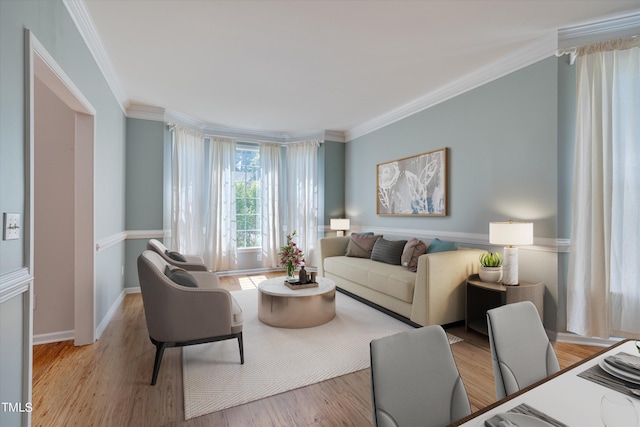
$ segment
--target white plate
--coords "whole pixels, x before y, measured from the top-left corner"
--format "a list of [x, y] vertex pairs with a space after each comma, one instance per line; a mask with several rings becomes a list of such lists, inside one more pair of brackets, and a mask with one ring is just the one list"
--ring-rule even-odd
[[632, 374], [617, 368], [607, 363], [603, 359], [599, 361], [599, 366], [608, 373], [620, 379], [640, 385], [640, 377], [636, 376]]
[[484, 427], [484, 422], [489, 419], [497, 415], [501, 416], [505, 419], [513, 423], [518, 427], [553, 427], [552, 425], [538, 418], [528, 415], [517, 413], [506, 412], [506, 413], [495, 414], [484, 419], [477, 427]]

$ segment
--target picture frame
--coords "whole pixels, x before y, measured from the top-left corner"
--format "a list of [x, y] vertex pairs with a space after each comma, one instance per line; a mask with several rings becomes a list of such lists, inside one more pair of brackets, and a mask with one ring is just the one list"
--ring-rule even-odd
[[376, 215], [411, 216], [448, 216], [448, 174], [447, 165], [448, 149], [446, 147], [440, 149], [382, 163], [376, 165]]

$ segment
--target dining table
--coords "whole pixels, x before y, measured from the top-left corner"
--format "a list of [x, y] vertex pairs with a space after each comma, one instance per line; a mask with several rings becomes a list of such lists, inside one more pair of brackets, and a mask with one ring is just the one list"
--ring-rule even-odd
[[[640, 397], [632, 392], [637, 388], [640, 395], [640, 364], [636, 367], [638, 371], [620, 369], [618, 365], [612, 366], [613, 362], [628, 360], [640, 362], [640, 351], [634, 340], [622, 340], [583, 360], [467, 416], [449, 426], [490, 427], [516, 426], [521, 427], [550, 426], [601, 427], [606, 425], [603, 420], [603, 411], [611, 412], [610, 408], [605, 408], [609, 400], [632, 405], [624, 410], [633, 412], [619, 426], [632, 427], [640, 423]], [[614, 416], [624, 417], [623, 410], [614, 407]], [[526, 417], [512, 414], [526, 414]], [[509, 420], [501, 424], [504, 419]], [[524, 420], [518, 424], [517, 420]]]

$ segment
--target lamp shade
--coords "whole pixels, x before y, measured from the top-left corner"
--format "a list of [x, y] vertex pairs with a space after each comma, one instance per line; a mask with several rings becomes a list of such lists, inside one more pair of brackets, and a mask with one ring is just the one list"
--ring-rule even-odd
[[330, 222], [330, 229], [333, 230], [349, 230], [350, 228], [350, 220], [348, 219], [331, 219]]
[[511, 221], [507, 222], [491, 222], [489, 229], [489, 240], [490, 244], [505, 245], [510, 246], [529, 245], [533, 244], [533, 223], [527, 222], [516, 222]]

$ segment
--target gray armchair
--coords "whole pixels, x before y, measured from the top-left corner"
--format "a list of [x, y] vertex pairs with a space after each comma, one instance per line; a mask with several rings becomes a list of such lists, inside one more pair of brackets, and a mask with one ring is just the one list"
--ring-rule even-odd
[[497, 399], [501, 399], [544, 378], [559, 371], [560, 367], [554, 350], [550, 343], [535, 305], [529, 301], [524, 301], [503, 306], [487, 311], [487, 320], [489, 337], [493, 366]]
[[147, 244], [147, 249], [152, 250], [159, 254], [169, 264], [191, 271], [209, 271], [209, 268], [205, 264], [202, 258], [198, 256], [181, 254], [173, 251], [169, 251], [167, 247], [157, 239], [150, 239]]
[[242, 333], [243, 324], [241, 308], [229, 292], [218, 287], [219, 283], [215, 273], [198, 271], [192, 272], [179, 271], [174, 273], [184, 273], [193, 283], [183, 286], [169, 278], [171, 267], [157, 252], [146, 250], [138, 258], [138, 272], [147, 326], [151, 341], [156, 347], [156, 353], [151, 384], [155, 385], [165, 348], [192, 345], [229, 339], [238, 339], [241, 363], [244, 364], [244, 357]]
[[373, 340], [370, 344], [371, 364], [372, 397], [374, 416], [374, 425], [378, 427], [421, 426], [429, 427], [444, 426], [470, 414], [471, 410], [465, 388], [454, 360], [446, 334], [440, 325], [432, 325]]

